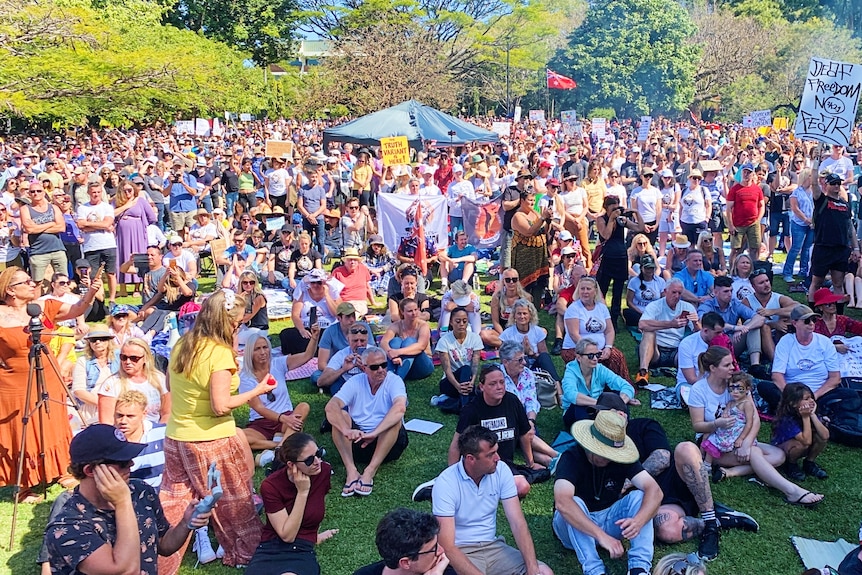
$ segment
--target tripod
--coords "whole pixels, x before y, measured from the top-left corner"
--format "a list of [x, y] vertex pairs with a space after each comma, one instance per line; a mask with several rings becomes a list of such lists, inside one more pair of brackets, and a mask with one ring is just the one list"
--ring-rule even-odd
[[[47, 495], [47, 481], [45, 463], [45, 447], [44, 414], [50, 413], [50, 403], [54, 402], [65, 408], [70, 404], [78, 411], [78, 406], [71, 393], [65, 385], [62, 386], [69, 402], [50, 399], [45, 383], [43, 354], [59, 379], [61, 377], [57, 366], [48, 348], [40, 339], [43, 334], [44, 326], [40, 318], [42, 310], [39, 304], [27, 304], [27, 312], [30, 317], [28, 328], [31, 335], [31, 348], [28, 356], [29, 364], [25, 401], [23, 408], [22, 427], [17, 464], [16, 482], [13, 488], [13, 511], [9, 544], [9, 550], [13, 546], [23, 471], [26, 456], [27, 434], [31, 419], [34, 414], [37, 416], [38, 430], [40, 477], [43, 481], [45, 495]], [[37, 394], [35, 403], [30, 408], [34, 385]], [[64, 334], [45, 333], [49, 336]]]

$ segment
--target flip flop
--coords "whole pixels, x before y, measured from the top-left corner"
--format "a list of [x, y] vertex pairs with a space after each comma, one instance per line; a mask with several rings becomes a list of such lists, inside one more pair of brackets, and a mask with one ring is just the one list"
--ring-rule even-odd
[[823, 499], [816, 501], [808, 503], [801, 501], [810, 495], [815, 495], [812, 491], [807, 491], [800, 496], [796, 501], [791, 501], [786, 498], [784, 498], [785, 503], [792, 505], [796, 505], [811, 509], [817, 506]]
[[[341, 494], [343, 498], [353, 497], [356, 493], [354, 486], [358, 483], [362, 485], [361, 479], [357, 479], [353, 481], [344, 485]], [[344, 490], [349, 489], [349, 492]]]
[[370, 483], [365, 483], [358, 479], [360, 488], [368, 488], [368, 491], [361, 491], [359, 490], [355, 491], [356, 494], [363, 497], [370, 496], [372, 493], [374, 484], [373, 481]]

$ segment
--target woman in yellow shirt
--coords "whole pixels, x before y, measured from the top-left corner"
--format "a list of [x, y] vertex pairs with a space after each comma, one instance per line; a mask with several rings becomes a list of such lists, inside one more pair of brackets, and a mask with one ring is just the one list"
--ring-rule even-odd
[[[253, 505], [250, 477], [248, 444], [238, 436], [231, 410], [275, 388], [268, 376], [249, 392], [236, 394], [239, 386], [238, 366], [233, 348], [233, 341], [245, 309], [245, 300], [230, 290], [219, 290], [205, 300], [192, 329], [181, 338], [172, 352], [168, 370], [168, 379], [172, 397], [171, 413], [167, 424], [165, 444], [165, 467], [160, 492], [160, 498], [167, 519], [172, 524], [179, 522], [190, 499], [202, 499], [209, 494], [207, 471], [213, 461], [221, 473], [223, 495], [213, 513], [216, 536], [225, 553], [223, 563], [228, 566], [248, 565], [260, 540], [261, 524]], [[177, 553], [159, 561], [159, 572], [175, 573], [186, 549], [187, 543]]]
[[357, 161], [353, 169], [351, 187], [353, 197], [359, 197], [361, 205], [369, 205], [373, 170], [370, 164], [370, 154], [363, 149], [359, 152]]

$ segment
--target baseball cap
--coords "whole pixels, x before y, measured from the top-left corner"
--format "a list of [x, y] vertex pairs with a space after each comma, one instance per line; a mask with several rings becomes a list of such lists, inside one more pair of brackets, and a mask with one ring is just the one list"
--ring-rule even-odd
[[744, 171], [746, 170], [751, 171], [753, 172], [755, 168], [753, 164], [749, 162], [744, 164], [743, 164], [740, 169]]
[[368, 244], [371, 245], [377, 244], [381, 245], [385, 245], [384, 241], [382, 236], [378, 234], [373, 234], [375, 235], [371, 235], [368, 239]]
[[91, 265], [88, 260], [84, 258], [79, 258], [75, 263], [75, 268], [78, 269], [84, 268], [89, 269], [91, 269]]
[[619, 394], [611, 392], [603, 392], [597, 399], [595, 405], [588, 407], [588, 411], [595, 413], [599, 411], [608, 410], [616, 410], [624, 412], [628, 415], [629, 411], [628, 405], [622, 399]]
[[455, 173], [463, 173], [464, 169], [462, 168], [464, 167], [459, 164], [454, 164], [452, 167], [452, 172]]
[[650, 254], [646, 254], [640, 257], [640, 264], [642, 268], [657, 268], [657, 264], [654, 257]]
[[834, 173], [829, 173], [825, 178], [825, 182], [829, 185], [837, 185], [841, 184], [843, 180], [839, 175]]
[[337, 306], [336, 313], [338, 315], [343, 316], [356, 315], [356, 310], [354, 305], [348, 302], [342, 302]]
[[811, 308], [805, 305], [800, 304], [794, 307], [791, 312], [790, 317], [791, 321], [803, 320], [814, 317], [819, 319], [820, 314], [815, 313]]
[[569, 241], [573, 240], [573, 238], [572, 233], [567, 230], [563, 230], [559, 235], [559, 239], [563, 241]]
[[94, 424], [85, 428], [72, 439], [70, 446], [71, 463], [76, 466], [103, 460], [122, 461], [128, 461], [139, 455], [147, 444], [129, 442], [122, 431], [110, 425], [104, 424]]

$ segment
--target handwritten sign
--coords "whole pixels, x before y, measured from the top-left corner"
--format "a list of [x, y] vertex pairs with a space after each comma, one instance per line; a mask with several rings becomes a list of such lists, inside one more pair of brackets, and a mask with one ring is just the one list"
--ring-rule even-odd
[[577, 121], [576, 110], [567, 110], [565, 111], [561, 111], [561, 121], [565, 124], [570, 125]]
[[515, 106], [513, 116], [513, 121], [516, 123], [520, 122], [522, 113], [522, 109], [521, 106]]
[[742, 124], [744, 128], [749, 128], [753, 127], [752, 119], [750, 115], [747, 115], [743, 117]]
[[750, 116], [752, 124], [752, 127], [768, 127], [772, 125], [771, 110], [760, 110], [760, 111], [751, 112]]
[[404, 164], [410, 163], [410, 157], [408, 141], [406, 136], [384, 137], [380, 139], [383, 162], [385, 166]]
[[195, 134], [199, 136], [209, 136], [211, 132], [210, 124], [208, 120], [203, 118], [195, 118], [194, 130]]
[[195, 124], [193, 120], [180, 120], [175, 122], [175, 127], [178, 134], [193, 134], [195, 130]]
[[773, 122], [772, 126], [774, 130], [778, 131], [783, 130], [788, 130], [788, 118], [784, 117], [777, 117], [773, 118]]
[[593, 118], [591, 121], [591, 133], [599, 139], [604, 139], [606, 135], [606, 124], [607, 120], [604, 118]]
[[853, 337], [849, 338], [837, 336], [832, 336], [832, 341], [840, 341], [846, 345], [848, 349], [847, 354], [839, 354], [839, 364], [841, 377], [845, 377], [862, 378], [862, 337]]
[[294, 145], [292, 141], [266, 140], [265, 145], [265, 155], [270, 158], [275, 157], [280, 158], [293, 157]]
[[511, 122], [493, 122], [491, 127], [491, 131], [497, 134], [502, 137], [508, 138], [511, 133]]
[[862, 83], [862, 65], [841, 62], [818, 58], [812, 58], [809, 64], [809, 68], [800, 104], [800, 108], [795, 127], [796, 137], [822, 141], [827, 143], [848, 146], [853, 124], [857, 111]]
[[529, 118], [530, 122], [545, 122], [545, 115], [544, 110], [529, 110]]
[[640, 124], [638, 129], [638, 133], [637, 140], [645, 142], [649, 139], [649, 134], [651, 126], [652, 120], [652, 116], [642, 116]]

